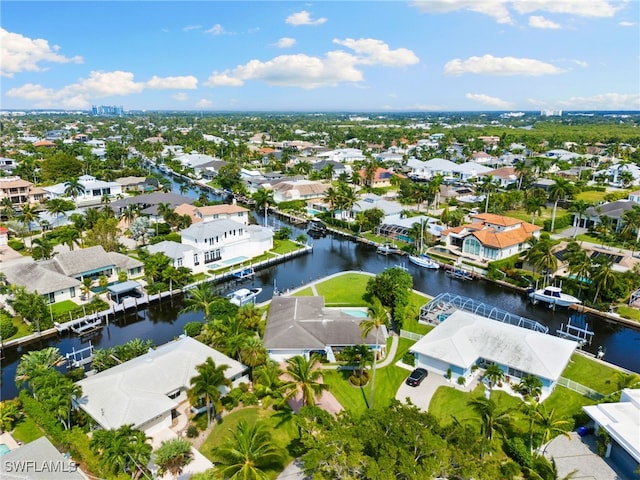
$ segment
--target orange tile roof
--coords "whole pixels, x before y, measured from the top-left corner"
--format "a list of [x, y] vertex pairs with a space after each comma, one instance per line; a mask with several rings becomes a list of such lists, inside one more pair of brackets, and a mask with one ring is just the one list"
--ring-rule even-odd
[[473, 216], [472, 218], [479, 219], [486, 223], [502, 226], [510, 226], [519, 224], [524, 223], [523, 221], [515, 218], [489, 213], [480, 213]]
[[43, 146], [48, 147], [54, 147], [56, 144], [53, 142], [46, 140], [41, 140], [43, 141], [38, 141], [33, 143], [32, 145], [35, 147], [39, 147]]
[[8, 180], [0, 180], [0, 189], [17, 188], [21, 188], [34, 186], [32, 182], [27, 181], [20, 178]]
[[492, 228], [486, 228], [488, 229], [481, 230], [472, 234], [485, 246], [487, 246], [501, 249], [522, 243], [524, 243], [531, 235], [523, 229], [515, 229], [503, 231], [497, 231]]
[[209, 206], [197, 207], [197, 211], [198, 211], [203, 215], [226, 214], [230, 214], [244, 212], [248, 212], [248, 209], [237, 205], [227, 204], [220, 205], [213, 205]]

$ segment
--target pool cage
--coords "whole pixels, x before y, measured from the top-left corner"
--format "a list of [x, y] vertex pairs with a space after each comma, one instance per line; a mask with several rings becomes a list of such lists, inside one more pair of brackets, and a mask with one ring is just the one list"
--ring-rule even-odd
[[408, 234], [409, 230], [408, 227], [391, 224], [382, 224], [375, 229], [375, 234], [381, 236], [386, 237], [393, 240], [398, 240], [410, 243], [414, 242], [413, 241]]
[[497, 321], [543, 333], [548, 333], [549, 329], [545, 326], [536, 321], [519, 316], [485, 303], [476, 300], [472, 298], [445, 292], [437, 296], [430, 302], [421, 307], [419, 319], [421, 322], [433, 325], [438, 325], [450, 315], [457, 310], [462, 310]]

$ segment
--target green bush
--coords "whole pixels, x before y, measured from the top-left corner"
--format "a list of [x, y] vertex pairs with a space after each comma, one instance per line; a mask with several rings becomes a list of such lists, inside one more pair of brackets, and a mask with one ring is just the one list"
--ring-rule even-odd
[[11, 337], [17, 333], [18, 329], [13, 323], [12, 319], [8, 317], [2, 316], [0, 318], [0, 338], [7, 339]]
[[402, 362], [408, 365], [414, 366], [415, 364], [415, 356], [414, 354], [410, 352], [406, 352], [402, 358]]
[[184, 329], [185, 334], [190, 337], [195, 337], [201, 333], [203, 325], [201, 322], [197, 321], [193, 321], [185, 324]]
[[520, 437], [513, 437], [506, 440], [503, 444], [503, 448], [504, 452], [518, 464], [531, 469], [533, 465], [533, 459], [529, 448], [525, 443], [524, 439]]
[[152, 237], [149, 241], [149, 244], [155, 244], [166, 240], [167, 241], [173, 241], [179, 243], [181, 243], [181, 237], [178, 233], [174, 232], [172, 232], [166, 235], [161, 235]]
[[459, 376], [457, 380], [457, 383], [460, 385], [465, 385], [466, 381], [465, 377], [463, 376]]
[[16, 251], [20, 251], [24, 249], [25, 247], [24, 243], [23, 242], [16, 239], [10, 239], [8, 242], [8, 246], [14, 250]]
[[186, 431], [186, 436], [189, 438], [194, 438], [198, 436], [199, 434], [199, 430], [197, 426], [193, 424], [190, 424]]
[[[568, 228], [573, 224], [573, 216], [570, 214], [565, 214], [567, 215], [556, 216], [554, 227], [556, 231]], [[551, 228], [552, 219], [546, 219], [543, 223], [543, 227], [545, 231], [550, 232]]]

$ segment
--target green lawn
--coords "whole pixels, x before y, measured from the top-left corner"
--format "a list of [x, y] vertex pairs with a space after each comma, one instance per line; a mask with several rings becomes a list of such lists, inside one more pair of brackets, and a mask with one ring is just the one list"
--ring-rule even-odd
[[[525, 221], [530, 223], [532, 218], [532, 214], [528, 213], [523, 209], [519, 209], [515, 210], [510, 210], [505, 213], [505, 215], [516, 218], [520, 220]], [[553, 207], [543, 209], [541, 215], [536, 215], [535, 219], [536, 225], [542, 225], [542, 223], [545, 219], [549, 219], [552, 217]], [[568, 213], [568, 210], [558, 207], [556, 211], [556, 218]]]
[[547, 409], [548, 410], [555, 409], [556, 415], [560, 417], [568, 418], [571, 417], [580, 411], [582, 406], [595, 404], [596, 401], [584, 396], [579, 393], [558, 385], [553, 393], [543, 402]]
[[640, 322], [640, 311], [634, 308], [629, 307], [625, 305], [620, 305], [616, 307], [617, 313], [624, 318], [635, 320], [636, 322]]
[[[397, 351], [391, 365], [378, 369], [376, 373], [374, 403], [375, 408], [387, 406], [395, 396], [398, 389], [408, 374], [407, 370], [394, 365], [408, 350], [414, 342], [400, 337]], [[325, 370], [323, 374], [324, 382], [328, 385], [331, 392], [345, 409], [361, 412], [368, 408], [370, 396], [370, 384], [364, 387], [353, 387], [348, 380], [350, 371]]]
[[63, 300], [65, 301], [58, 302], [51, 305], [51, 309], [54, 315], [71, 311], [77, 308], [78, 304], [70, 300]]
[[28, 443], [41, 437], [44, 435], [35, 422], [28, 417], [23, 417], [18, 423], [15, 428], [12, 434], [16, 441], [20, 441], [24, 443]]
[[437, 389], [429, 405], [429, 412], [439, 419], [443, 425], [450, 424], [454, 417], [461, 422], [476, 418], [476, 414], [472, 410], [467, 404], [468, 400], [474, 397], [480, 397], [483, 393], [483, 388], [480, 384], [473, 392], [469, 393], [446, 386], [442, 386]]
[[579, 354], [573, 354], [569, 364], [561, 376], [570, 379], [599, 392], [606, 395], [617, 390], [617, 383], [615, 373], [618, 370]]
[[199, 272], [201, 273], [194, 274], [193, 277], [193, 281], [195, 282], [199, 281], [204, 280], [209, 277], [203, 272]]
[[367, 283], [371, 276], [357, 273], [347, 273], [317, 284], [316, 289], [319, 295], [325, 297], [325, 305], [330, 306], [367, 306], [368, 304], [363, 297], [365, 293]]
[[312, 289], [309, 287], [307, 287], [293, 294], [293, 296], [312, 296], [314, 295]]
[[280, 254], [284, 254], [292, 252], [300, 249], [302, 247], [296, 243], [291, 240], [274, 240], [274, 248], [269, 252]]
[[[221, 423], [214, 426], [209, 436], [199, 450], [203, 455], [212, 461], [214, 460], [212, 449], [222, 444], [225, 440], [231, 436], [230, 429], [232, 432], [243, 418], [250, 424], [258, 422], [264, 422], [267, 426], [275, 443], [283, 449], [285, 456], [283, 467], [289, 463], [294, 459], [288, 453], [287, 448], [291, 441], [297, 437], [297, 429], [293, 421], [293, 417], [285, 413], [274, 412], [273, 410], [256, 407], [250, 407], [237, 410], [223, 417]], [[274, 479], [279, 475], [280, 470], [276, 471], [267, 471], [269, 478]]]
[[592, 202], [595, 203], [604, 201], [604, 197], [607, 195], [607, 191], [584, 191], [579, 193], [575, 196], [575, 200], [580, 200], [588, 202]]

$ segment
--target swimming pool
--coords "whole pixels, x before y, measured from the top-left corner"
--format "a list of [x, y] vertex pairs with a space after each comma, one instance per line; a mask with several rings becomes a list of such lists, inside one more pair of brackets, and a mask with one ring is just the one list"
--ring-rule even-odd
[[367, 318], [368, 314], [366, 310], [354, 309], [350, 309], [342, 308], [344, 309], [340, 309], [340, 311], [348, 315], [358, 318]]
[[1, 456], [9, 452], [10, 450], [10, 448], [5, 444], [0, 444], [0, 456]]

